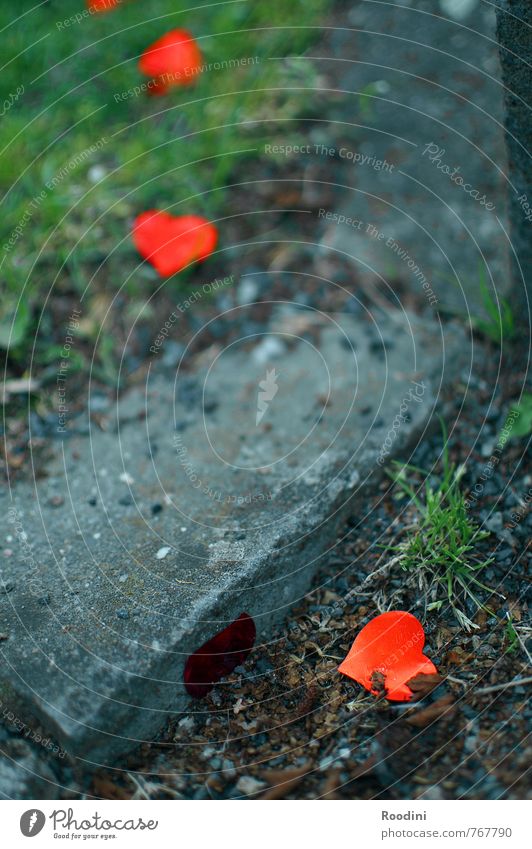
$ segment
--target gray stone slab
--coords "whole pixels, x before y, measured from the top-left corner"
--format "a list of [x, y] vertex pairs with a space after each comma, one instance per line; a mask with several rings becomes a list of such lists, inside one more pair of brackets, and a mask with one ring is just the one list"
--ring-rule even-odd
[[[444, 337], [439, 325], [402, 312], [359, 316], [331, 315], [285, 307], [264, 336], [203, 352], [189, 372], [177, 370], [174, 382], [152, 369], [145, 385], [128, 393], [105, 418], [89, 422], [90, 435], [76, 435], [60, 440], [44, 474], [0, 496], [2, 541], [0, 611], [0, 698], [28, 723], [35, 718], [71, 755], [89, 763], [113, 764], [117, 755], [154, 736], [172, 712], [184, 709], [188, 699], [182, 679], [186, 657], [245, 610], [255, 619], [259, 641], [267, 639], [272, 627], [305, 592], [317, 568], [324, 563], [346, 510], [364, 505], [390, 456], [423, 434], [442, 389], [468, 367], [470, 349], [460, 329], [449, 326]], [[273, 398], [260, 404], [259, 393]]]
[[329, 113], [341, 140], [336, 146], [334, 180], [343, 186], [335, 211], [362, 223], [348, 226], [332, 223], [324, 236], [323, 243], [352, 257], [361, 274], [374, 284], [379, 278], [394, 298], [396, 280], [404, 281], [423, 297], [422, 273], [436, 296], [429, 304], [475, 315], [483, 307], [479, 287], [480, 271], [499, 296], [508, 294], [510, 288], [508, 226], [505, 199], [508, 183], [504, 140], [503, 87], [500, 79], [493, 7], [487, 3], [468, 3], [469, 13], [458, 20], [447, 14], [452, 5], [429, 0], [395, 3], [356, 3], [344, 13], [343, 26], [334, 32], [326, 54], [337, 59], [317, 64], [327, 73], [329, 85], [345, 94], [333, 99]]

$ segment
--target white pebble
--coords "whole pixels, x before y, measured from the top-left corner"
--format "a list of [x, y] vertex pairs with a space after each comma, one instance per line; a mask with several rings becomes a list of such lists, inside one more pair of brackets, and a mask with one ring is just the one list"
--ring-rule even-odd
[[157, 551], [156, 556], [157, 559], [161, 560], [165, 558], [171, 550], [171, 548], [169, 547], [162, 547]]
[[440, 7], [442, 12], [458, 21], [462, 20], [469, 16], [478, 4], [478, 0], [440, 0]]
[[246, 795], [250, 795], [259, 791], [265, 787], [265, 782], [258, 780], [251, 776], [242, 776], [236, 784], [236, 789], [240, 792]]

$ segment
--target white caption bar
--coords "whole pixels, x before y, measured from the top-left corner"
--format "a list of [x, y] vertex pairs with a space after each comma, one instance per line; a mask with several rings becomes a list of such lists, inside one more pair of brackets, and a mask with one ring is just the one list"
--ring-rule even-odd
[[472, 847], [481, 846], [497, 849], [523, 849], [530, 846], [530, 827], [531, 803], [518, 801], [476, 801], [402, 802], [342, 801], [330, 806], [317, 802], [282, 801], [269, 803], [250, 801], [238, 803], [226, 801], [42, 801], [34, 802], [6, 801], [2, 803], [2, 845], [9, 847], [27, 846], [42, 847], [78, 844], [104, 846], [153, 847], [181, 846], [220, 849], [283, 847], [327, 849], [336, 846], [370, 849], [374, 847]]

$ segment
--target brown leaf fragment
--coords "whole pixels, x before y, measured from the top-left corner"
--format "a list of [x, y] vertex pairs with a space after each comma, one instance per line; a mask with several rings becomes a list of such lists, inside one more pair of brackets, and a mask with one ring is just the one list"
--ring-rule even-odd
[[93, 783], [93, 790], [96, 795], [104, 799], [113, 799], [122, 800], [131, 799], [131, 793], [116, 784], [106, 776], [102, 775], [103, 776], [95, 776]]
[[452, 665], [459, 666], [464, 664], [475, 658], [474, 654], [466, 652], [459, 647], [451, 650], [445, 655], [445, 661], [447, 665]]
[[454, 697], [449, 694], [443, 696], [432, 704], [423, 709], [416, 711], [404, 719], [409, 725], [422, 728], [441, 718], [445, 715], [449, 715], [454, 709]]
[[321, 800], [325, 799], [332, 800], [341, 798], [336, 791], [341, 787], [341, 770], [337, 768], [329, 770], [321, 792], [319, 796], [320, 801]]
[[274, 800], [283, 798], [297, 786], [303, 779], [309, 771], [312, 766], [307, 762], [300, 767], [284, 770], [278, 769], [265, 772], [262, 778], [272, 785], [269, 790], [265, 791], [260, 798], [264, 800]]
[[302, 718], [309, 714], [317, 700], [318, 696], [318, 689], [316, 683], [311, 683], [308, 687], [305, 693], [296, 708], [296, 718]]
[[370, 677], [373, 692], [379, 695], [384, 695], [386, 691], [385, 677], [383, 673], [379, 671], [374, 671]]
[[407, 681], [407, 685], [412, 691], [414, 700], [418, 701], [424, 698], [428, 695], [442, 683], [444, 679], [440, 674], [420, 674]]
[[350, 773], [350, 780], [353, 781], [363, 777], [374, 772], [378, 759], [376, 755], [372, 755], [362, 763], [355, 767]]

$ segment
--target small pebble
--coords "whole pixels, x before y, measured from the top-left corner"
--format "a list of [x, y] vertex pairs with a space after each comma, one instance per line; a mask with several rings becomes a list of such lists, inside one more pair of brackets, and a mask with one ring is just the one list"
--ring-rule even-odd
[[241, 776], [236, 785], [236, 790], [245, 795], [252, 795], [262, 790], [266, 786], [265, 782], [259, 780], [251, 776]]

